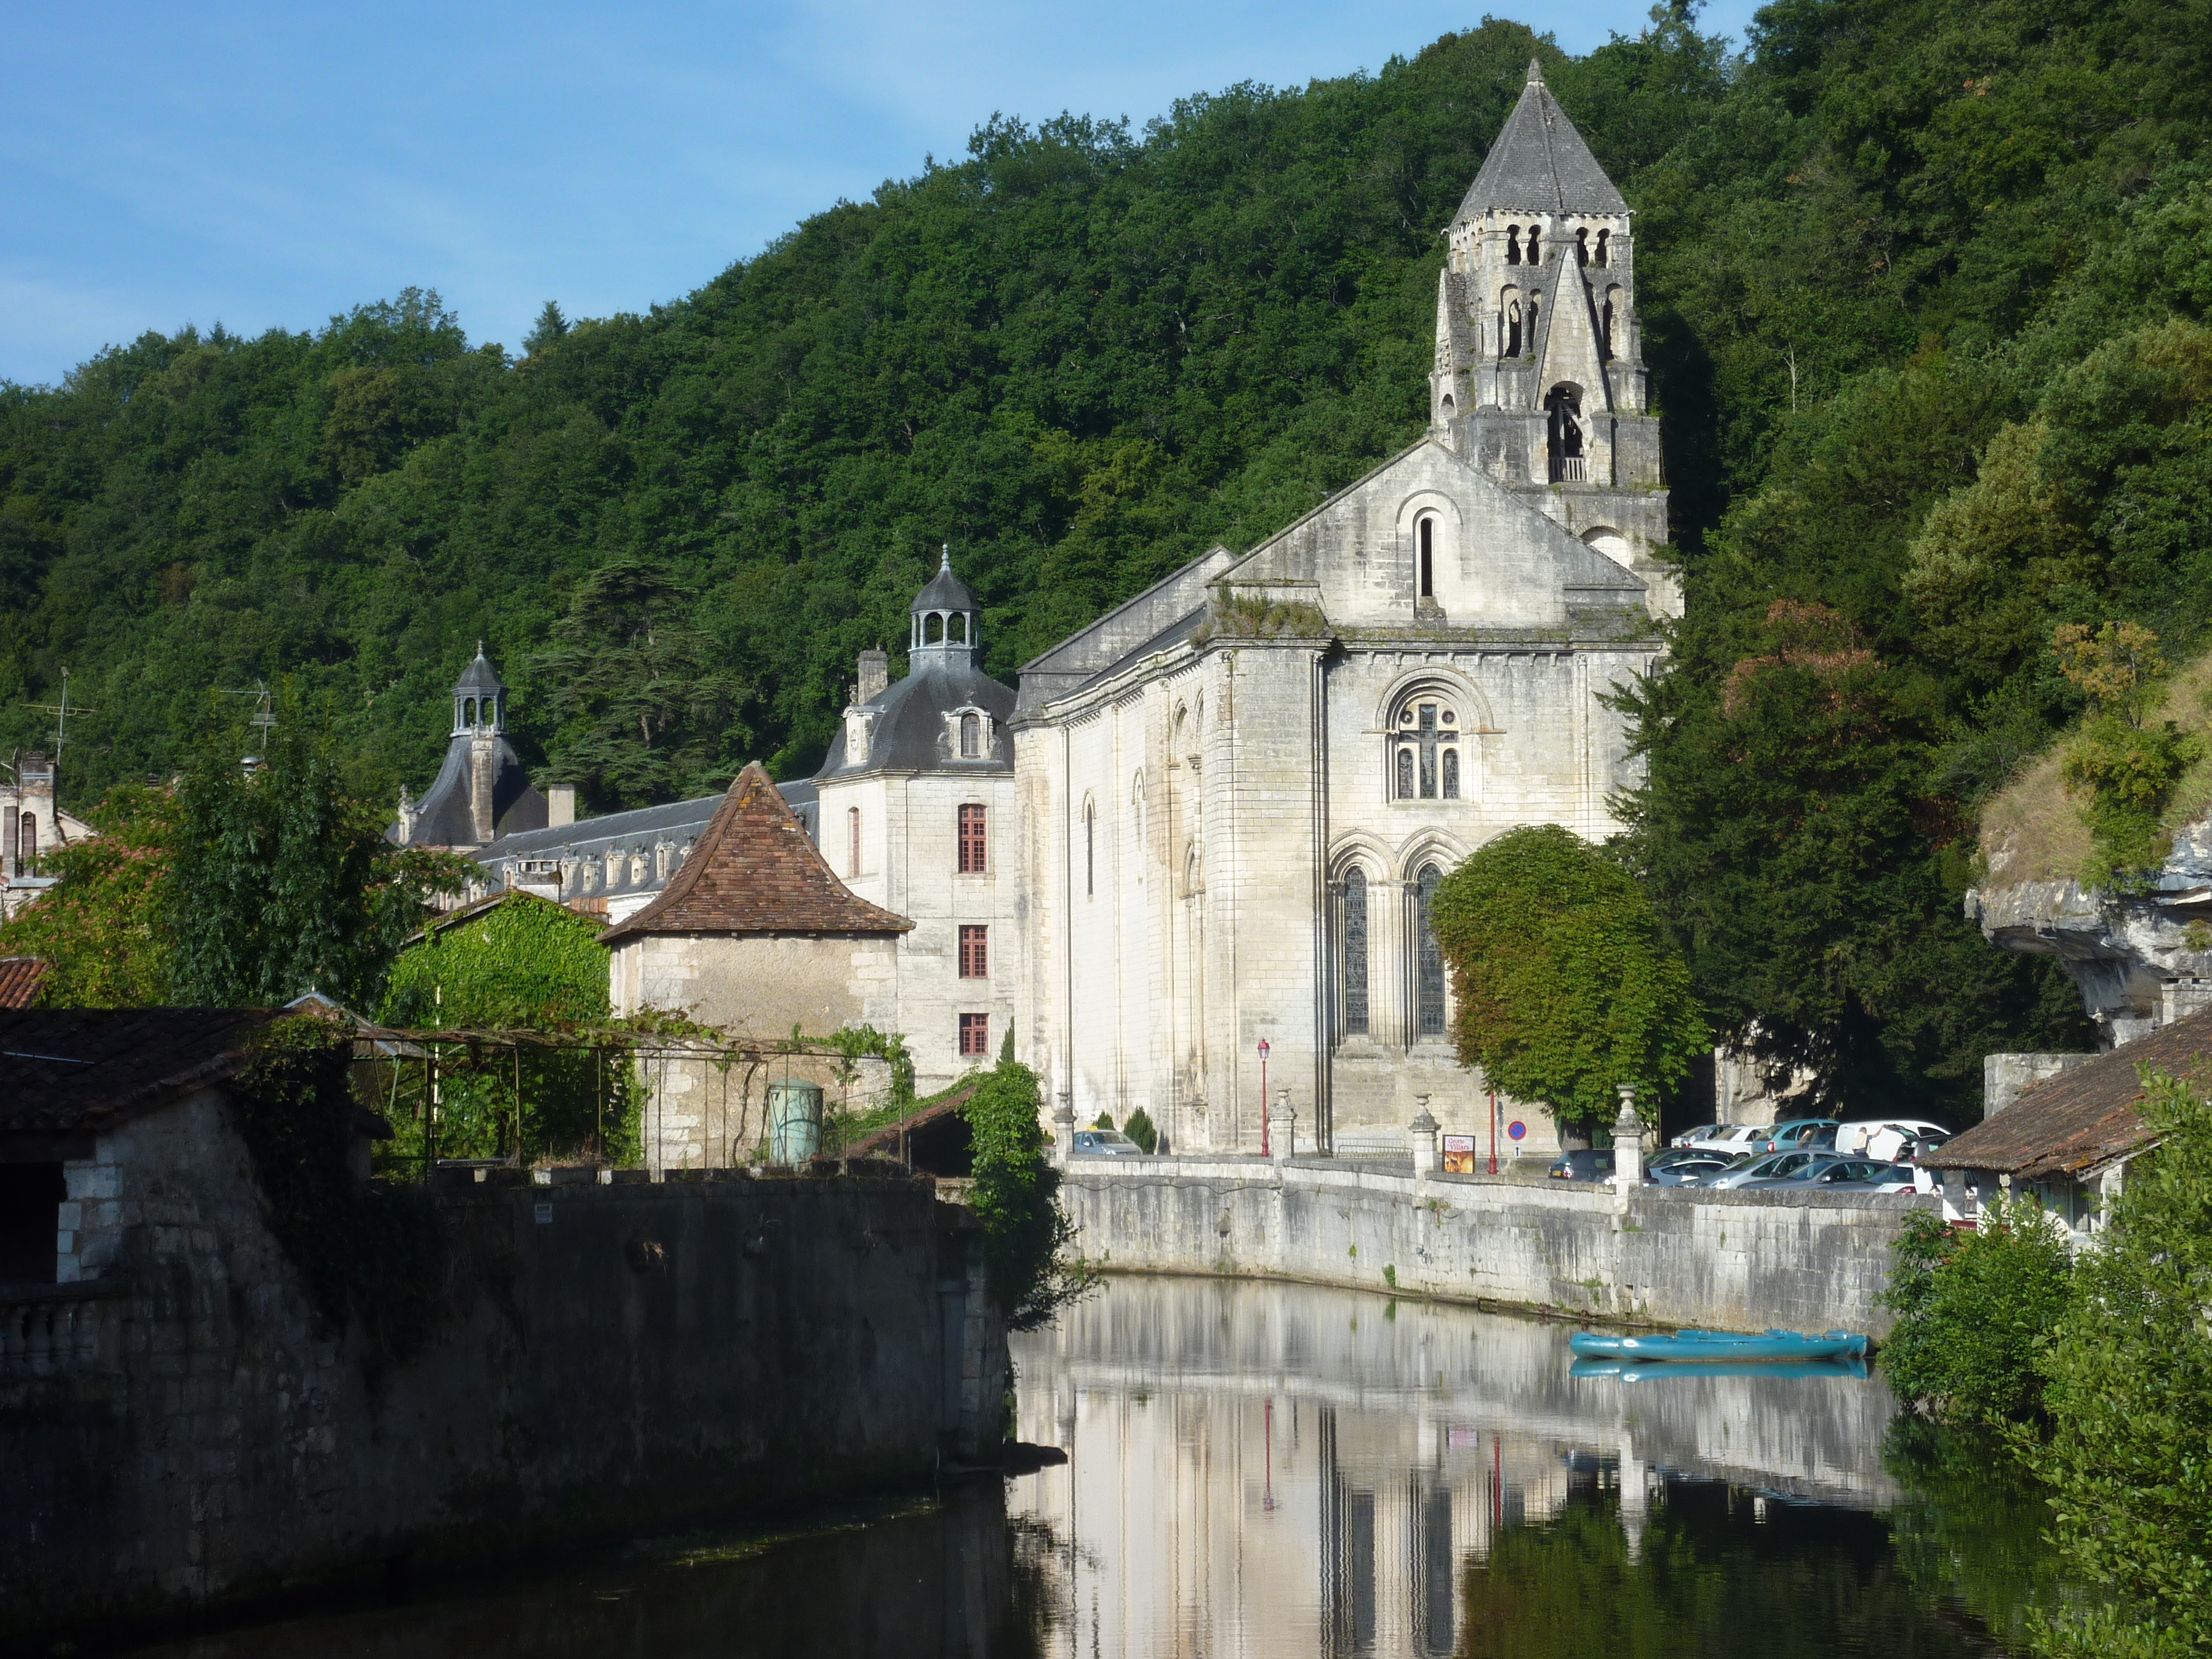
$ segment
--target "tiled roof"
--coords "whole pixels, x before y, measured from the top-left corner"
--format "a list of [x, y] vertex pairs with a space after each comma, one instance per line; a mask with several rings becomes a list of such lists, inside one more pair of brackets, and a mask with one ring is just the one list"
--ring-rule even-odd
[[171, 1095], [232, 1074], [243, 1061], [251, 1035], [279, 1015], [272, 1011], [193, 1008], [0, 1010], [0, 1131], [39, 1132], [96, 1129]]
[[48, 966], [43, 959], [34, 957], [0, 957], [0, 1009], [25, 1009], [32, 1006]]
[[1920, 1158], [1928, 1167], [1984, 1170], [2027, 1180], [2054, 1174], [2077, 1175], [2146, 1146], [2156, 1137], [2136, 1109], [2144, 1092], [2140, 1073], [2155, 1067], [2182, 1077], [2199, 1073], [2212, 1056], [2212, 1009], [2185, 1017], [2056, 1076], [2041, 1079], [2024, 1091], [2014, 1103]]
[[1458, 221], [1474, 219], [1492, 209], [1621, 216], [1629, 213], [1627, 204], [1542, 82], [1539, 64], [1532, 60], [1524, 91], [1480, 170], [1456, 216]]
[[682, 866], [652, 902], [600, 937], [610, 945], [633, 935], [654, 933], [775, 934], [897, 934], [913, 927], [912, 921], [853, 896], [829, 866], [761, 766], [754, 762], [733, 781], [714, 818]]

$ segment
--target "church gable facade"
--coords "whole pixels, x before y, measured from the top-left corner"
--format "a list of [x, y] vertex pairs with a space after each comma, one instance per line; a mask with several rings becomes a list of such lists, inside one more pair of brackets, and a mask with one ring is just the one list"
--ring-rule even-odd
[[[1258, 1044], [1267, 1043], [1269, 1091], [1289, 1091], [1300, 1149], [1403, 1151], [1405, 1126], [1425, 1104], [1448, 1133], [1473, 1133], [1490, 1121], [1485, 1091], [1453, 1057], [1449, 985], [1427, 918], [1442, 875], [1492, 837], [1525, 823], [1559, 823], [1593, 840], [1613, 831], [1609, 797], [1637, 780], [1625, 720], [1605, 700], [1657, 662], [1656, 618], [1680, 609], [1656, 549], [1664, 544], [1665, 499], [1625, 295], [1554, 331], [1543, 312], [1571, 302], [1584, 265], [1543, 249], [1565, 222], [1558, 204], [1612, 191], [1534, 76], [1483, 177], [1518, 192], [1530, 143], [1544, 146], [1554, 213], [1504, 218], [1534, 305], [1534, 340], [1502, 332], [1480, 270], [1456, 270], [1470, 209], [1462, 208], [1440, 310], [1432, 425], [1423, 440], [1240, 559], [1218, 550], [1025, 667], [1012, 732], [1024, 842], [1024, 1055], [1083, 1121], [1145, 1109], [1177, 1151], [1258, 1151], [1264, 1114]], [[1606, 270], [1625, 276], [1630, 222], [1625, 204], [1597, 223]], [[1548, 1119], [1529, 1109], [1527, 1152], [1553, 1146]]]

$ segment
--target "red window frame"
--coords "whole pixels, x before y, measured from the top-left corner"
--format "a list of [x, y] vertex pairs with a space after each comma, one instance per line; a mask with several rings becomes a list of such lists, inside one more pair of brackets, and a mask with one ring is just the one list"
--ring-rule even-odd
[[959, 1048], [962, 1057], [985, 1057], [989, 1054], [989, 1016], [986, 1013], [963, 1013], [959, 1016]]
[[958, 929], [958, 974], [961, 978], [977, 979], [988, 978], [988, 928], [987, 925], [961, 925]]
[[962, 873], [984, 873], [987, 870], [988, 838], [986, 809], [982, 805], [969, 804], [959, 807], [957, 824], [957, 872]]

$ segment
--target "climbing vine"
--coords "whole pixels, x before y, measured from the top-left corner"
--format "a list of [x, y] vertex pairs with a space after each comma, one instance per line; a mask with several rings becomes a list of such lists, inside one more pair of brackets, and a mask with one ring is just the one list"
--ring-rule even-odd
[[234, 1122], [251, 1157], [267, 1226], [300, 1273], [323, 1331], [336, 1335], [357, 1319], [376, 1354], [403, 1361], [421, 1349], [437, 1325], [449, 1245], [446, 1228], [430, 1197], [421, 1189], [362, 1182], [351, 1167], [350, 1156], [369, 1116], [351, 1092], [353, 1031], [319, 1018], [304, 1016], [276, 1021], [258, 1034], [253, 1053], [228, 1091]]
[[[394, 963], [381, 1012], [386, 1024], [413, 1030], [489, 1030], [574, 1033], [580, 1028], [610, 1024], [609, 961], [596, 921], [532, 895], [512, 892], [471, 917], [427, 929]], [[512, 1048], [460, 1043], [440, 1052], [436, 1146], [442, 1157], [489, 1158], [520, 1152], [525, 1160], [585, 1158], [623, 1164], [637, 1157], [641, 1090], [626, 1051], [603, 1052], [589, 1047]], [[418, 1077], [401, 1119], [404, 1150], [419, 1155], [427, 1119]]]

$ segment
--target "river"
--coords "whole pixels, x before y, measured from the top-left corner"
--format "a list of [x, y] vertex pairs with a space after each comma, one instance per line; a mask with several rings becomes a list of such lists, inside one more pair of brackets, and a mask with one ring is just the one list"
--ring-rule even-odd
[[1069, 1461], [1022, 1477], [951, 1484], [940, 1500], [811, 1516], [784, 1535], [740, 1533], [661, 1540], [383, 1605], [345, 1607], [138, 1650], [150, 1659], [289, 1659], [295, 1656], [699, 1659], [775, 1655], [1301, 1659], [1358, 1655], [1547, 1659], [1607, 1654], [1916, 1659], [2012, 1650], [2028, 1607], [2054, 1595], [2038, 1504], [1987, 1449], [1911, 1431], [1877, 1376], [1576, 1376], [1562, 1324], [1311, 1286], [1123, 1278], [1015, 1346], [1021, 1438], [1064, 1449]]

